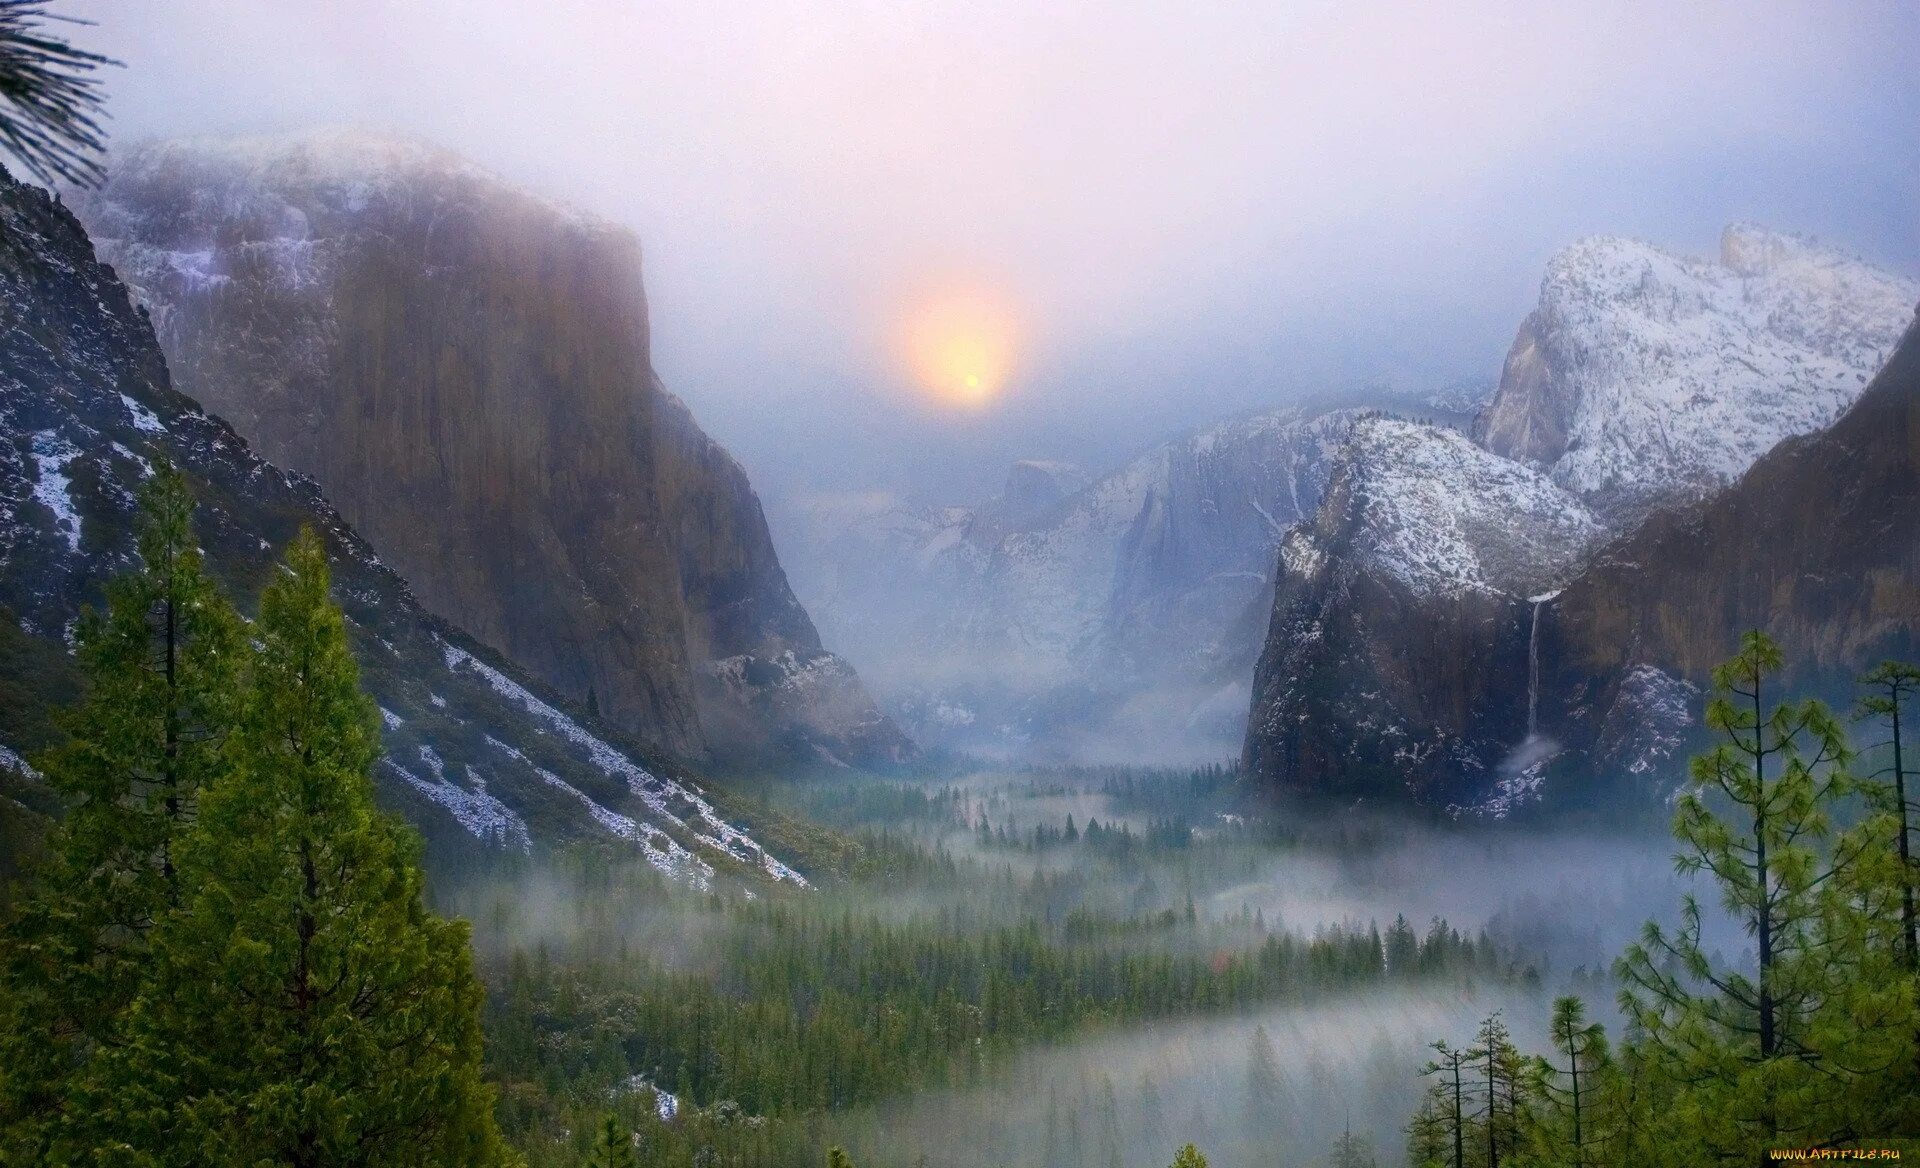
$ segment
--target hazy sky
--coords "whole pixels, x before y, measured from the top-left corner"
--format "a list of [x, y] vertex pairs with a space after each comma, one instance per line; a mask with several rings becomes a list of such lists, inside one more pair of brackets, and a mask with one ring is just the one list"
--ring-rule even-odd
[[[966, 496], [995, 486], [1011, 456], [1067, 457], [1099, 468], [1171, 431], [1338, 382], [1493, 377], [1552, 251], [1581, 234], [1612, 231], [1707, 253], [1725, 221], [1748, 218], [1815, 234], [1909, 273], [1920, 268], [1920, 7], [1906, 3], [1504, 4], [865, 2], [682, 0], [90, 0], [55, 7], [100, 21], [78, 38], [127, 62], [112, 78], [114, 131], [123, 136], [286, 129], [341, 121], [408, 130], [450, 145], [512, 179], [632, 226], [646, 244], [657, 366], [711, 430], [741, 456], [775, 505], [804, 493], [881, 487]], [[929, 399], [901, 347], [915, 313], [952, 299], [991, 306], [1005, 333], [992, 402], [958, 409]]]

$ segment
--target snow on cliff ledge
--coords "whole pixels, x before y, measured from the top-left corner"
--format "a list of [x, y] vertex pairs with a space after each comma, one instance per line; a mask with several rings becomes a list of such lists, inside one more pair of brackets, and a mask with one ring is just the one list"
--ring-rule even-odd
[[[1564, 583], [1605, 535], [1603, 527], [1581, 502], [1536, 470], [1485, 451], [1451, 429], [1387, 417], [1373, 417], [1356, 424], [1342, 457], [1350, 509], [1357, 509], [1356, 549], [1366, 560], [1421, 594], [1455, 594], [1474, 591], [1524, 596]], [[1294, 558], [1306, 549], [1291, 549]]]
[[1580, 240], [1548, 265], [1538, 307], [1523, 326], [1507, 361], [1499, 391], [1475, 425], [1478, 436], [1494, 452], [1535, 462], [1615, 524], [1626, 525], [1650, 509], [1699, 497], [1730, 482], [1783, 438], [1825, 428], [1857, 397], [1913, 317], [1920, 285], [1801, 237], [1741, 223], [1725, 229], [1717, 261], [1681, 257], [1637, 241], [1608, 237]]

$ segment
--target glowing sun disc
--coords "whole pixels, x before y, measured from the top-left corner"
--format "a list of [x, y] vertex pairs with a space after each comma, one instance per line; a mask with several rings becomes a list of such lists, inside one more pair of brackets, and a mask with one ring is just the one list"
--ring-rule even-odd
[[901, 326], [902, 348], [915, 383], [928, 396], [940, 404], [964, 408], [982, 408], [996, 399], [1004, 389], [1013, 364], [1018, 334], [1014, 315], [1000, 299], [979, 292], [938, 294], [914, 306]]

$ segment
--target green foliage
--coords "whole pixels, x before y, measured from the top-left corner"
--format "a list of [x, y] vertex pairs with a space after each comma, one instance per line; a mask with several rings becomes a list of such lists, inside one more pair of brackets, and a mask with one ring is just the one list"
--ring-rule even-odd
[[1758, 961], [1752, 973], [1716, 966], [1701, 939], [1701, 908], [1689, 897], [1680, 930], [1670, 934], [1651, 924], [1619, 962], [1623, 1007], [1662, 1073], [1693, 1085], [1673, 1114], [1699, 1144], [1720, 1152], [1827, 1140], [1854, 1126], [1836, 1102], [1850, 1093], [1840, 1084], [1893, 1055], [1880, 1028], [1862, 1026], [1857, 1007], [1894, 1017], [1905, 1008], [1896, 1000], [1868, 1003], [1869, 992], [1847, 982], [1881, 971], [1886, 959], [1874, 888], [1889, 854], [1887, 816], [1870, 813], [1851, 829], [1836, 830], [1831, 809], [1860, 789], [1846, 768], [1852, 756], [1839, 721], [1818, 701], [1769, 705], [1768, 682], [1783, 664], [1776, 644], [1752, 632], [1737, 656], [1717, 670], [1705, 721], [1723, 740], [1692, 763], [1690, 788], [1682, 795], [1674, 826], [1681, 872], [1708, 874], [1720, 889], [1722, 907], [1754, 937]]
[[426, 912], [412, 833], [373, 806], [370, 769], [379, 752], [375, 720], [347, 646], [343, 617], [330, 600], [324, 546], [303, 531], [248, 633], [204, 575], [188, 522], [192, 504], [177, 473], [160, 467], [143, 500], [142, 569], [112, 585], [108, 613], [83, 620], [79, 639], [89, 694], [69, 720], [70, 741], [43, 757], [48, 778], [71, 802], [39, 880], [0, 949], [0, 1163], [481, 1165], [504, 1162], [481, 1072], [480, 990], [467, 952], [465, 927]]
[[1171, 1168], [1208, 1168], [1208, 1162], [1205, 1156], [1200, 1153], [1193, 1144], [1187, 1144], [1180, 1149], [1173, 1160]]
[[633, 1133], [612, 1113], [605, 1115], [596, 1134], [592, 1151], [583, 1163], [583, 1168], [640, 1168], [639, 1158], [635, 1150]]
[[128, 1008], [151, 964], [151, 933], [162, 916], [180, 903], [177, 850], [194, 817], [200, 792], [222, 769], [228, 734], [235, 723], [244, 643], [238, 618], [206, 574], [191, 531], [191, 499], [179, 473], [163, 463], [143, 493], [139, 538], [142, 567], [109, 586], [107, 613], [86, 612], [77, 628], [78, 654], [88, 683], [86, 699], [64, 719], [69, 740], [38, 760], [49, 784], [69, 805], [39, 877], [40, 887], [8, 928], [0, 959], [0, 1147], [17, 1155], [63, 1156], [67, 1147], [88, 1142], [86, 1109], [72, 1106], [80, 1081], [100, 1050], [121, 1045]]
[[1920, 857], [1916, 857], [1912, 841], [1913, 824], [1920, 812], [1916, 805], [1920, 790], [1908, 788], [1907, 742], [1903, 734], [1906, 718], [1920, 696], [1920, 667], [1891, 661], [1882, 663], [1858, 679], [1867, 692], [1860, 700], [1860, 718], [1880, 720], [1886, 726], [1888, 737], [1882, 745], [1888, 754], [1888, 767], [1872, 776], [1890, 778], [1883, 802], [1890, 807], [1898, 867], [1898, 886], [1905, 961], [1910, 972], [1920, 974], [1920, 910], [1916, 906], [1920, 891]]
[[[1702, 942], [1702, 908], [1687, 897], [1678, 931], [1651, 924], [1615, 965], [1628, 1027], [1617, 1057], [1576, 998], [1556, 1001], [1551, 1027], [1552, 1055], [1502, 1071], [1504, 1037], [1488, 1027], [1467, 1053], [1436, 1045], [1443, 1058], [1426, 1069], [1438, 1079], [1408, 1128], [1410, 1162], [1423, 1168], [1477, 1159], [1592, 1168], [1765, 1160], [1769, 1149], [1850, 1147], [1920, 1129], [1920, 1012], [1903, 911], [1913, 869], [1900, 844], [1905, 831], [1900, 750], [1890, 769], [1896, 787], [1850, 773], [1854, 756], [1839, 721], [1818, 701], [1772, 703], [1770, 687], [1783, 662], [1778, 647], [1762, 634], [1751, 633], [1734, 658], [1717, 670], [1705, 722], [1722, 740], [1694, 761], [1674, 822], [1680, 872], [1708, 876], [1719, 889], [1721, 908], [1754, 939], [1753, 965], [1727, 964]], [[1862, 713], [1896, 722], [1920, 671], [1885, 665], [1864, 679], [1873, 690]], [[1463, 1087], [1462, 1062], [1484, 1077], [1476, 1092]]]
[[826, 1162], [827, 1168], [855, 1168], [854, 1162], [840, 1146], [833, 1146], [828, 1151]]
[[[516, 1132], [573, 1128], [569, 1099], [601, 1095], [637, 1073], [680, 1092], [683, 1103], [732, 1100], [752, 1114], [776, 1116], [849, 1108], [910, 1092], [972, 1084], [1011, 1054], [1031, 1044], [1118, 1022], [1227, 1013], [1270, 1002], [1307, 1001], [1388, 984], [1378, 937], [1370, 931], [1325, 930], [1310, 938], [1272, 934], [1256, 947], [1234, 952], [1189, 955], [1055, 941], [1034, 923], [957, 934], [935, 921], [896, 923], [819, 911], [807, 903], [707, 903], [677, 920], [680, 934], [704, 937], [695, 972], [675, 972], [637, 951], [599, 957], [520, 950], [491, 965], [487, 1020], [491, 1056], [504, 1087], [506, 1123]], [[1492, 949], [1437, 923], [1420, 947], [1421, 957], [1395, 978], [1398, 985], [1449, 984], [1505, 977], [1505, 964]], [[1277, 1075], [1261, 1074], [1249, 1087], [1277, 1093]]]

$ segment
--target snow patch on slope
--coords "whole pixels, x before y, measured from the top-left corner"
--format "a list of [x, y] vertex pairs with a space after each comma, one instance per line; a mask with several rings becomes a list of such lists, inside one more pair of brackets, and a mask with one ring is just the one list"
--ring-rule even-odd
[[450, 672], [464, 668], [480, 674], [496, 692], [513, 701], [544, 722], [558, 736], [584, 751], [593, 764], [608, 776], [623, 781], [633, 795], [653, 813], [675, 826], [688, 828], [698, 840], [746, 864], [758, 867], [776, 880], [807, 886], [805, 878], [762, 848], [744, 832], [725, 822], [695, 787], [654, 775], [507, 676], [454, 645], [445, 645], [444, 660]]
[[[1456, 594], [1469, 591], [1528, 596], [1565, 581], [1605, 536], [1604, 528], [1580, 501], [1536, 470], [1481, 449], [1456, 432], [1428, 424], [1374, 416], [1356, 424], [1341, 458], [1361, 511], [1356, 545], [1366, 560], [1422, 594]], [[1284, 559], [1290, 568], [1318, 563], [1318, 549], [1288, 546]]]
[[469, 778], [474, 784], [473, 789], [462, 788], [447, 778], [443, 761], [430, 746], [421, 746], [418, 753], [433, 777], [426, 779], [389, 758], [382, 761], [392, 772], [428, 799], [441, 806], [471, 835], [484, 842], [525, 852], [531, 851], [531, 838], [525, 820], [486, 790], [484, 781], [469, 769]]
[[82, 520], [72, 501], [70, 478], [66, 472], [69, 465], [82, 452], [54, 430], [35, 431], [31, 441], [31, 453], [36, 469], [36, 479], [32, 489], [32, 496], [55, 515], [55, 527], [64, 535], [70, 552], [79, 551], [82, 533]]

